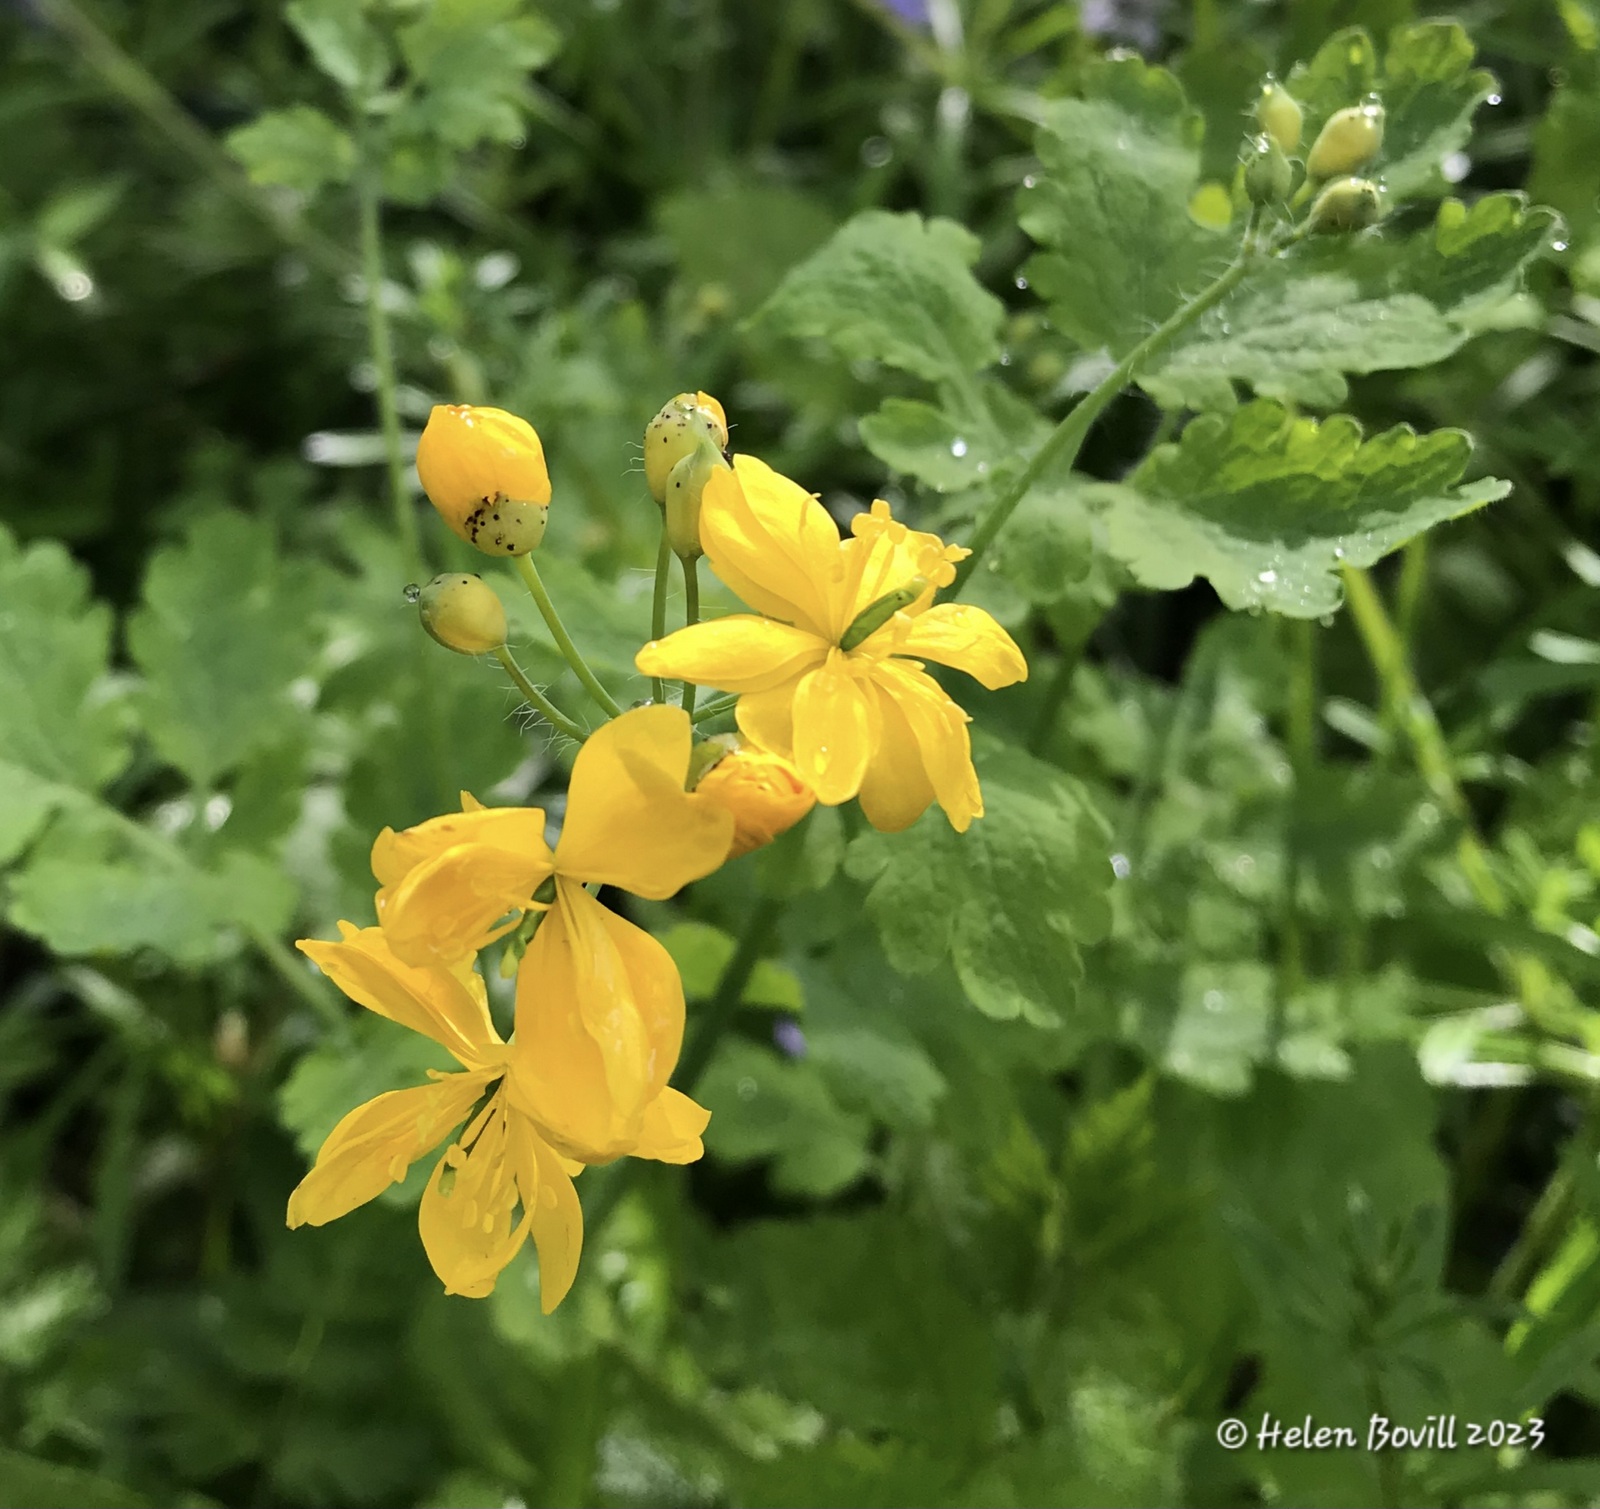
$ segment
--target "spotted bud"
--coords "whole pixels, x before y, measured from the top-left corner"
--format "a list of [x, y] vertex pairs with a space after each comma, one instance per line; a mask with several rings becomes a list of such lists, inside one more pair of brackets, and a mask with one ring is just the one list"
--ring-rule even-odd
[[1253, 139], [1249, 146], [1244, 168], [1244, 181], [1246, 192], [1252, 203], [1259, 207], [1278, 204], [1285, 200], [1293, 184], [1293, 168], [1283, 149], [1270, 134], [1262, 133]]
[[732, 814], [735, 827], [728, 858], [733, 859], [771, 842], [805, 817], [815, 803], [815, 795], [788, 760], [746, 744], [736, 735], [726, 735], [699, 743], [691, 757], [691, 774], [697, 778], [693, 790]]
[[1306, 166], [1309, 177], [1321, 180], [1354, 174], [1372, 163], [1381, 149], [1384, 137], [1385, 111], [1375, 98], [1361, 104], [1340, 110], [1330, 117], [1318, 135], [1307, 158]]
[[839, 642], [839, 649], [848, 652], [858, 647], [893, 618], [896, 613], [916, 602], [929, 588], [928, 578], [918, 575], [904, 586], [888, 593], [875, 600], [859, 613], [846, 628]]
[[1301, 138], [1303, 118], [1301, 107], [1285, 89], [1273, 79], [1264, 84], [1255, 108], [1255, 118], [1261, 129], [1284, 154], [1292, 153], [1298, 148]]
[[1308, 229], [1317, 234], [1338, 234], [1361, 230], [1377, 222], [1383, 216], [1383, 196], [1380, 187], [1369, 180], [1346, 177], [1330, 182], [1317, 196], [1308, 215]]
[[668, 480], [673, 469], [684, 458], [693, 454], [703, 442], [711, 444], [720, 454], [728, 445], [728, 429], [722, 405], [707, 393], [680, 393], [661, 409], [646, 428], [644, 440], [644, 461], [647, 484], [652, 497], [660, 504], [666, 504]]
[[449, 649], [467, 655], [485, 654], [503, 646], [507, 636], [507, 620], [501, 600], [482, 578], [473, 574], [453, 573], [436, 576], [422, 591], [418, 600], [421, 625], [435, 641]]
[[699, 536], [700, 507], [706, 483], [714, 471], [728, 469], [728, 464], [721, 450], [711, 440], [701, 440], [690, 454], [684, 456], [674, 465], [667, 479], [664, 504], [665, 525], [669, 544], [674, 553], [685, 561], [697, 559], [703, 552]]
[[539, 436], [525, 420], [499, 409], [466, 405], [435, 405], [417, 448], [416, 464], [425, 492], [452, 532], [489, 556], [519, 556], [537, 547], [544, 536], [551, 496], [551, 485]]

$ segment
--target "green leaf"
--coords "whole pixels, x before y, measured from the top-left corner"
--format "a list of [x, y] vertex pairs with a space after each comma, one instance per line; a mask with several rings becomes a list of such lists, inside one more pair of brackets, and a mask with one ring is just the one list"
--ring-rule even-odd
[[[0, 1509], [146, 1509], [152, 1501], [129, 1487], [80, 1469], [0, 1446]], [[192, 1494], [185, 1501], [194, 1503]]]
[[[657, 936], [679, 968], [686, 999], [693, 1001], [708, 999], [713, 993], [736, 949], [735, 940], [721, 929], [701, 922], [683, 922]], [[792, 971], [770, 959], [757, 962], [741, 997], [741, 1005], [799, 1014], [804, 1008], [802, 987]]]
[[1022, 752], [987, 740], [976, 749], [986, 812], [964, 835], [954, 833], [941, 811], [933, 809], [905, 834], [865, 834], [852, 843], [846, 859], [847, 874], [872, 884], [866, 903], [891, 963], [904, 974], [934, 970], [948, 955], [970, 1000], [988, 1015], [1055, 1026], [1074, 1001], [1083, 968], [1079, 945], [1101, 937], [1109, 923], [1106, 895], [1112, 877], [1104, 825], [1076, 780]]
[[685, 281], [706, 296], [719, 289], [731, 314], [743, 315], [753, 310], [770, 294], [787, 270], [821, 246], [835, 228], [836, 221], [820, 201], [787, 185], [733, 179], [708, 187], [684, 188], [659, 201], [655, 214]]
[[856, 215], [817, 252], [788, 275], [757, 316], [762, 323], [790, 336], [826, 341], [847, 360], [877, 361], [934, 382], [982, 368], [997, 360], [1003, 307], [970, 274], [981, 245], [969, 231], [951, 221], [872, 210]]
[[390, 67], [383, 39], [365, 17], [365, 0], [291, 0], [285, 8], [285, 17], [305, 44], [318, 67], [350, 93], [360, 94], [380, 87]]
[[1474, 111], [1496, 88], [1493, 73], [1471, 67], [1477, 50], [1463, 27], [1455, 21], [1432, 20], [1394, 30], [1381, 69], [1370, 36], [1358, 27], [1330, 36], [1310, 62], [1293, 69], [1286, 86], [1305, 111], [1303, 144], [1308, 150], [1328, 116], [1376, 92], [1386, 111], [1383, 149], [1368, 175], [1380, 178], [1391, 198], [1399, 200], [1442, 191], [1444, 180], [1439, 167], [1444, 159], [1470, 140]]
[[182, 964], [201, 965], [229, 951], [223, 929], [249, 925], [275, 933], [286, 929], [297, 897], [294, 885], [277, 864], [258, 856], [236, 852], [225, 853], [213, 868], [201, 869], [176, 857], [169, 865], [44, 852], [37, 855], [10, 880], [9, 920], [62, 956], [77, 957], [151, 949]]
[[1293, 418], [1280, 405], [1262, 399], [1226, 415], [1204, 415], [1192, 422], [1177, 443], [1160, 447], [1132, 474], [1127, 485], [1101, 492], [1110, 500], [1107, 545], [1144, 586], [1173, 591], [1205, 575], [1229, 608], [1264, 608], [1293, 617], [1317, 617], [1335, 610], [1342, 599], [1337, 572], [1342, 565], [1366, 567], [1433, 525], [1459, 516], [1506, 495], [1510, 484], [1491, 479], [1456, 486], [1472, 450], [1469, 436], [1454, 429], [1420, 435], [1402, 425], [1364, 442], [1357, 422], [1340, 414], [1322, 422]]
[[226, 145], [242, 163], [252, 181], [260, 185], [286, 187], [310, 194], [327, 184], [348, 182], [356, 164], [355, 146], [350, 136], [318, 109], [304, 104], [266, 113], [249, 124], [231, 132]]
[[88, 791], [97, 791], [121, 771], [127, 761], [126, 711], [120, 688], [109, 678], [107, 665], [112, 622], [108, 607], [90, 601], [87, 575], [58, 543], [44, 541], [20, 551], [9, 534], [0, 526], [0, 708], [0, 758], [42, 777]]
[[1045, 438], [1049, 428], [1036, 410], [994, 380], [984, 378], [964, 384], [941, 383], [938, 407], [919, 401], [889, 397], [876, 412], [859, 421], [859, 432], [866, 447], [893, 470], [917, 479], [937, 491], [946, 492], [977, 486], [1015, 466]]
[[1234, 382], [1245, 383], [1264, 396], [1329, 408], [1342, 402], [1347, 392], [1344, 374], [1416, 367], [1442, 361], [1500, 318], [1521, 285], [1524, 268], [1548, 246], [1558, 222], [1549, 210], [1529, 208], [1522, 194], [1489, 194], [1468, 208], [1457, 200], [1444, 200], [1431, 227], [1406, 238], [1376, 232], [1352, 240], [1317, 237], [1252, 273], [1242, 285], [1181, 335], [1139, 382], [1165, 407], [1231, 407]]
[[0, 759], [0, 864], [11, 861], [31, 843], [49, 816], [73, 794], [56, 783], [41, 778], [22, 766]]
[[422, 1034], [401, 1027], [364, 1010], [351, 1019], [349, 1038], [339, 1041], [325, 1041], [299, 1058], [278, 1093], [278, 1117], [307, 1159], [312, 1161], [328, 1134], [344, 1116], [377, 1095], [426, 1083], [429, 1069], [452, 1071], [461, 1067], [444, 1048]]
[[1092, 525], [1086, 501], [1094, 495], [1094, 489], [1041, 487], [1031, 490], [1012, 515], [995, 543], [988, 570], [1001, 576], [1033, 605], [1056, 603], [1071, 587], [1086, 580], [1094, 559]]
[[806, 1061], [790, 1061], [745, 1041], [731, 1040], [721, 1045], [696, 1094], [713, 1114], [704, 1141], [714, 1156], [735, 1164], [773, 1158], [772, 1181], [778, 1191], [824, 1198], [852, 1184], [867, 1168], [870, 1123], [865, 1116], [845, 1111], [837, 1104], [817, 1069]]
[[1119, 358], [1220, 272], [1233, 253], [1236, 237], [1197, 225], [1185, 208], [1199, 178], [1200, 117], [1189, 108], [1177, 79], [1129, 55], [1094, 66], [1084, 75], [1084, 99], [1052, 102], [1035, 140], [1043, 172], [1025, 184], [1019, 195], [1019, 224], [1047, 250], [1031, 259], [1025, 269], [1030, 285], [1050, 303], [1055, 326], [1089, 352], [1104, 348]]
[[201, 518], [182, 545], [161, 550], [152, 560], [144, 584], [144, 604], [127, 626], [130, 650], [148, 678], [138, 697], [146, 728], [162, 756], [204, 788], [305, 716], [290, 694], [292, 685], [311, 671], [316, 643], [315, 610], [321, 594], [321, 569], [280, 559], [268, 523], [221, 511]]
[[513, 142], [521, 135], [525, 114], [532, 100], [527, 74], [551, 61], [559, 47], [559, 35], [550, 23], [537, 14], [524, 14], [523, 0], [434, 0], [419, 19], [402, 28], [398, 35], [404, 58], [423, 89], [420, 97], [396, 118], [401, 133], [420, 130], [461, 151], [487, 140]]
[[896, 1040], [866, 1026], [806, 1028], [806, 1060], [817, 1067], [839, 1101], [848, 1109], [860, 1111], [897, 1129], [920, 1129], [933, 1122], [935, 1107], [947, 1088], [945, 1079], [924, 1051], [914, 1043]]

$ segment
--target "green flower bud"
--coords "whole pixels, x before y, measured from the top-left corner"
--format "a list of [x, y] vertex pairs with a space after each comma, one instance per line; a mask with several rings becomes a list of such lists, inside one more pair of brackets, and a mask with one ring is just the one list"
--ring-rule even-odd
[[1312, 147], [1306, 162], [1308, 176], [1315, 179], [1328, 179], [1356, 173], [1374, 160], [1381, 149], [1384, 137], [1385, 113], [1383, 107], [1374, 97], [1362, 104], [1337, 111], [1324, 125]]
[[680, 393], [661, 409], [646, 428], [644, 442], [644, 461], [647, 484], [652, 497], [661, 505], [666, 502], [668, 480], [674, 467], [682, 460], [695, 452], [702, 442], [709, 442], [720, 454], [728, 445], [728, 430], [724, 411], [720, 403], [708, 393]]
[[1284, 154], [1295, 152], [1300, 143], [1303, 117], [1301, 107], [1276, 80], [1269, 79], [1263, 86], [1255, 108], [1255, 118], [1261, 129]]
[[1316, 198], [1308, 215], [1308, 227], [1313, 233], [1334, 234], [1361, 230], [1377, 222], [1383, 216], [1383, 198], [1381, 188], [1369, 180], [1346, 177], [1330, 182]]
[[712, 439], [700, 440], [692, 452], [682, 457], [672, 468], [666, 484], [664, 504], [666, 531], [670, 547], [677, 556], [686, 561], [698, 558], [703, 552], [699, 535], [700, 506], [706, 484], [714, 471], [728, 469], [728, 464], [720, 449]]
[[1244, 185], [1251, 202], [1259, 207], [1280, 203], [1285, 200], [1293, 184], [1293, 168], [1283, 149], [1270, 134], [1263, 133], [1252, 140], [1244, 168]]
[[506, 643], [507, 623], [504, 608], [497, 594], [478, 575], [461, 573], [438, 575], [422, 590], [418, 599], [421, 625], [435, 641], [449, 649], [467, 655], [480, 655], [494, 650]]

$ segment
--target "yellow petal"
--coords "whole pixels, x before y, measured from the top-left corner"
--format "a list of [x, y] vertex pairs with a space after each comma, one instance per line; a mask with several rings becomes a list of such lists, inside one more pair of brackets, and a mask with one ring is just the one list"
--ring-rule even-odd
[[286, 1223], [292, 1228], [307, 1224], [318, 1226], [339, 1218], [404, 1178], [411, 1163], [435, 1146], [463, 1119], [497, 1072], [489, 1071], [447, 1075], [435, 1083], [389, 1092], [362, 1104], [343, 1118], [324, 1141], [314, 1165], [290, 1196]]
[[419, 1209], [419, 1229], [431, 1266], [444, 1283], [446, 1293], [478, 1298], [490, 1294], [498, 1276], [529, 1236], [530, 1220], [516, 1218], [519, 1195], [516, 1164], [510, 1153], [504, 1093], [498, 1093], [487, 1108], [445, 1152], [427, 1183]]
[[296, 944], [352, 1001], [439, 1042], [469, 1069], [499, 1060], [501, 1041], [490, 1019], [483, 979], [473, 970], [410, 966], [393, 955], [382, 927], [358, 929], [341, 922], [342, 943], [302, 939]]
[[514, 807], [485, 808], [467, 793], [461, 793], [464, 811], [440, 816], [400, 832], [385, 828], [374, 842], [371, 861], [374, 874], [382, 888], [397, 886], [412, 870], [461, 845], [483, 845], [520, 855], [542, 856], [548, 861], [548, 850], [544, 840], [546, 817], [541, 809]]
[[835, 806], [857, 795], [867, 769], [875, 744], [874, 707], [861, 683], [851, 673], [847, 659], [835, 650], [825, 665], [810, 672], [800, 681], [793, 702], [793, 762], [802, 779], [815, 790], [818, 802]]
[[633, 710], [605, 725], [585, 742], [575, 762], [569, 787], [567, 812], [555, 860], [558, 873], [579, 880], [613, 885], [651, 899], [663, 899], [718, 867], [727, 855], [733, 828], [732, 818], [714, 803], [684, 791], [692, 738], [690, 720], [680, 707], [652, 706]]
[[786, 758], [746, 743], [725, 755], [700, 778], [695, 792], [724, 808], [734, 817], [734, 835], [728, 858], [733, 859], [765, 845], [806, 817], [815, 802], [815, 795]]
[[644, 646], [635, 659], [637, 668], [644, 674], [679, 679], [738, 693], [761, 692], [792, 681], [826, 657], [828, 643], [807, 631], [770, 620], [746, 615], [736, 615], [688, 627]]
[[696, 1161], [703, 1156], [704, 1148], [701, 1136], [710, 1120], [710, 1112], [682, 1093], [669, 1087], [646, 1108], [637, 1145], [631, 1150], [633, 1156], [676, 1164], [684, 1164]]
[[761, 613], [827, 638], [834, 619], [841, 566], [839, 555], [840, 535], [829, 514], [813, 496], [754, 457], [736, 456], [732, 472], [717, 471], [708, 481], [701, 505], [700, 534], [703, 547], [718, 577], [746, 603]]
[[921, 750], [898, 703], [883, 688], [873, 685], [880, 713], [880, 740], [858, 795], [863, 813], [875, 829], [886, 832], [904, 831], [925, 811], [936, 795], [925, 768]]
[[626, 1153], [638, 1137], [644, 1109], [665, 1087], [681, 1048], [685, 1011], [681, 981], [674, 961], [658, 941], [602, 906], [578, 886], [558, 880], [558, 900], [534, 936], [518, 972], [516, 1023], [509, 1083], [514, 1102], [540, 1125], [560, 1152], [586, 1162], [602, 1162]]
[[983, 811], [981, 792], [971, 757], [966, 715], [928, 675], [904, 661], [887, 660], [879, 663], [873, 673], [878, 688], [896, 702], [921, 751], [922, 760], [938, 801], [957, 832], [964, 832]]
[[735, 707], [735, 717], [740, 730], [751, 743], [780, 757], [792, 760], [793, 742], [793, 705], [797, 683], [766, 692], [741, 696]]
[[992, 690], [1026, 680], [1028, 672], [1026, 661], [1010, 635], [986, 611], [960, 602], [934, 605], [914, 618], [897, 646], [900, 653], [934, 661], [964, 671]]
[[546, 1315], [552, 1312], [569, 1291], [577, 1273], [583, 1242], [583, 1214], [573, 1180], [561, 1157], [544, 1141], [528, 1118], [515, 1113], [508, 1118], [512, 1150], [518, 1170], [518, 1183], [539, 1260], [541, 1309]]

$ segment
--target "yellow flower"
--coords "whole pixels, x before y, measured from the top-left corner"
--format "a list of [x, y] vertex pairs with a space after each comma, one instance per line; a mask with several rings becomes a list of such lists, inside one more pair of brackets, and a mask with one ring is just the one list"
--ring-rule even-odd
[[[418, 1225], [430, 1260], [449, 1292], [481, 1297], [531, 1233], [539, 1251], [542, 1302], [547, 1314], [571, 1287], [581, 1245], [582, 1219], [571, 1172], [525, 1117], [511, 1109], [504, 1091], [507, 1049], [491, 1023], [482, 979], [469, 968], [414, 967], [394, 957], [380, 928], [357, 929], [342, 922], [342, 943], [303, 941], [298, 945], [353, 1001], [442, 1043], [462, 1066], [462, 1071], [438, 1075], [431, 1084], [383, 1093], [345, 1116], [324, 1141], [314, 1165], [289, 1198], [288, 1226], [322, 1225], [349, 1212], [405, 1177], [410, 1165], [467, 1122], [439, 1162], [423, 1196]], [[513, 1219], [519, 1201], [523, 1218]]]
[[696, 793], [727, 809], [734, 817], [734, 835], [728, 858], [733, 859], [765, 845], [798, 823], [812, 808], [817, 797], [788, 760], [729, 736], [727, 752], [717, 758], [695, 784]]
[[[359, 929], [341, 922], [341, 943], [302, 940], [299, 945], [354, 1002], [441, 1043], [462, 1066], [460, 1072], [431, 1072], [432, 1083], [383, 1093], [347, 1114], [326, 1138], [311, 1169], [289, 1198], [286, 1223], [292, 1228], [336, 1220], [404, 1178], [414, 1162], [451, 1137], [422, 1195], [418, 1226], [430, 1262], [449, 1293], [483, 1298], [530, 1235], [538, 1251], [542, 1309], [549, 1314], [567, 1293], [575, 1277], [582, 1243], [582, 1214], [572, 1179], [582, 1166], [558, 1154], [517, 1081], [517, 1071], [489, 1016], [483, 980], [471, 967], [412, 966], [395, 957], [380, 927]], [[706, 1113], [676, 1091], [665, 1090], [650, 1109], [642, 1134], [627, 1150], [639, 1156], [682, 1162], [698, 1157]]]
[[737, 724], [753, 743], [788, 760], [826, 806], [858, 796], [869, 821], [886, 832], [906, 828], [936, 799], [959, 832], [984, 812], [963, 712], [922, 668], [927, 659], [963, 670], [992, 690], [1027, 678], [1026, 662], [1010, 636], [983, 610], [960, 603], [933, 605], [936, 588], [949, 585], [967, 552], [895, 521], [882, 500], [852, 522], [852, 538], [843, 540], [817, 499], [752, 457], [739, 456], [732, 471], [711, 475], [702, 502], [699, 532], [715, 573], [762, 616], [737, 615], [689, 627], [644, 647], [635, 661], [641, 672], [739, 692]]
[[677, 968], [659, 942], [601, 905], [584, 883], [613, 886], [661, 900], [721, 865], [732, 841], [733, 818], [710, 799], [684, 790], [692, 738], [690, 721], [681, 708], [655, 706], [632, 710], [588, 738], [574, 763], [562, 833], [553, 853], [544, 840], [545, 817], [537, 808], [484, 808], [464, 796], [465, 811], [430, 820], [401, 834], [385, 829], [373, 847], [379, 919], [394, 955], [411, 964], [456, 967], [517, 925], [525, 912], [547, 909], [519, 968], [517, 1055], [550, 1136], [567, 1155], [589, 1163], [619, 1156], [646, 1132], [646, 1117], [675, 1065], [683, 1032], [684, 1004]]
[[498, 408], [463, 405], [435, 405], [419, 442], [415, 464], [426, 493], [453, 533], [488, 555], [519, 556], [536, 547], [543, 538], [552, 491], [540, 438], [528, 422]]

